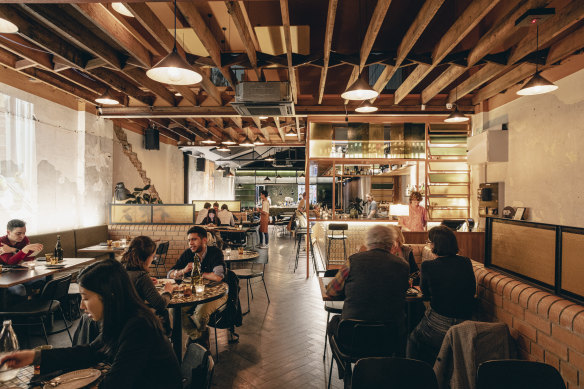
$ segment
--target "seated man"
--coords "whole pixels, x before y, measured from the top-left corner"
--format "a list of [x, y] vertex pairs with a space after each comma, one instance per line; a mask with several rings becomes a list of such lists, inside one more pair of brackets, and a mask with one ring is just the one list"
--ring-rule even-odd
[[221, 207], [221, 211], [219, 211], [218, 215], [217, 215], [220, 222], [220, 225], [227, 225], [234, 226], [235, 222], [233, 213], [229, 211], [227, 204], [223, 204]]
[[[42, 244], [30, 244], [29, 240], [26, 236], [26, 224], [23, 220], [14, 219], [7, 222], [7, 235], [0, 237], [0, 264], [5, 265], [17, 265], [24, 261], [29, 261], [34, 260], [34, 256], [44, 249]], [[26, 297], [26, 287], [21, 284], [8, 288], [8, 293], [14, 296]]]
[[[168, 278], [174, 278], [180, 275], [190, 275], [194, 266], [194, 257], [197, 253], [201, 261], [201, 269], [202, 277], [214, 281], [223, 281], [225, 275], [226, 269], [222, 251], [216, 247], [207, 245], [207, 232], [204, 227], [194, 226], [188, 230], [187, 236], [189, 244], [189, 248], [183, 252], [175, 264], [168, 273]], [[197, 305], [194, 310], [194, 314], [192, 314], [193, 308], [187, 306], [183, 308], [182, 322], [183, 330], [188, 334], [191, 341], [198, 341], [208, 348], [208, 331], [206, 327], [210, 316], [216, 309], [226, 302], [227, 294], [223, 298], [206, 303]]]
[[206, 202], [202, 210], [198, 212], [195, 224], [202, 224], [204, 219], [208, 216], [209, 209], [211, 208], [211, 203], [207, 202]]
[[[335, 278], [328, 284], [326, 294], [332, 296], [345, 295], [342, 314], [334, 316], [330, 321], [327, 330], [328, 335], [337, 334], [337, 329], [341, 319], [356, 319], [368, 321], [397, 322], [403, 332], [401, 348], [402, 353], [405, 345], [405, 294], [408, 287], [409, 267], [407, 261], [390, 253], [397, 237], [394, 229], [379, 225], [370, 228], [367, 233], [366, 240], [367, 251], [359, 252], [350, 256], [347, 262], [338, 272]], [[340, 363], [338, 371], [343, 371]]]

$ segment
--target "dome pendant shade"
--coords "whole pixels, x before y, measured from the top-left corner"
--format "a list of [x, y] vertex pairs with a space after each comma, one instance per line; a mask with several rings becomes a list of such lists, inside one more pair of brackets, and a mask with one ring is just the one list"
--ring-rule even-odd
[[253, 143], [255, 144], [253, 145], [260, 146], [266, 144], [262, 141], [261, 140], [259, 136], [257, 136]]
[[106, 89], [106, 90], [103, 95], [102, 95], [94, 100], [99, 104], [108, 105], [114, 105], [119, 104], [119, 102], [111, 93], [109, 89]]
[[341, 98], [348, 100], [368, 100], [378, 97], [379, 93], [371, 88], [371, 86], [360, 76], [346, 91], [341, 94]]
[[549, 81], [539, 74], [541, 72], [536, 72], [534, 76], [528, 81], [524, 85], [520, 90], [516, 92], [518, 96], [519, 95], [525, 96], [526, 95], [536, 95], [548, 93], [558, 89], [558, 86]]
[[168, 54], [165, 58], [160, 61], [152, 68], [146, 72], [146, 75], [153, 80], [163, 83], [174, 85], [190, 85], [198, 83], [202, 80], [202, 76], [193, 70], [189, 64], [179, 55], [175, 47], [172, 52]]
[[285, 134], [286, 137], [295, 137], [296, 135], [296, 134], [292, 128], [290, 128]]
[[444, 120], [444, 122], [451, 123], [458, 123], [465, 122], [469, 120], [469, 118], [460, 112], [459, 113], [458, 108], [459, 107], [455, 106], [455, 110]]
[[231, 138], [226, 138], [225, 140], [221, 142], [222, 144], [227, 145], [234, 145], [238, 143], [236, 142]]
[[264, 182], [269, 182], [272, 180], [267, 176], [264, 178]]
[[8, 20], [3, 18], [0, 18], [0, 33], [16, 33], [18, 32], [18, 28], [15, 24]]
[[246, 136], [246, 137], [240, 144], [240, 146], [249, 147], [253, 147], [254, 145], [253, 141]]
[[371, 104], [367, 101], [365, 101], [359, 106], [355, 109], [355, 111], [361, 113], [366, 113], [375, 112], [379, 109], [377, 107]]

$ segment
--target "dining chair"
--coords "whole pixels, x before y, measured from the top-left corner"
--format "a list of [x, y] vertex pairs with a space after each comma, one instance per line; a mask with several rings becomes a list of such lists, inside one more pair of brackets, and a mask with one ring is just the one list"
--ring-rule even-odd
[[[13, 319], [13, 326], [26, 326], [41, 325], [46, 344], [49, 344], [48, 335], [58, 333], [66, 330], [72, 344], [72, 338], [69, 329], [72, 325], [67, 320], [59, 300], [67, 298], [72, 276], [73, 275], [69, 275], [51, 280], [46, 283], [42, 291], [39, 299], [34, 300], [30, 300], [12, 307], [10, 311], [4, 312], [0, 312], [0, 317], [5, 318]], [[45, 320], [58, 311], [61, 316], [65, 327], [63, 329], [47, 333], [45, 325]]]
[[507, 359], [505, 360], [492, 360], [484, 362], [479, 365], [477, 372], [477, 382], [476, 389], [567, 389], [562, 377], [556, 368], [548, 364], [533, 361], [521, 360]]
[[152, 264], [154, 265], [154, 273], [157, 278], [161, 276], [159, 269], [161, 266], [163, 271], [162, 276], [166, 275], [166, 260], [169, 247], [169, 242], [167, 241], [165, 242], [161, 242], [158, 246], [156, 250], [155, 257]]
[[333, 334], [329, 334], [329, 342], [331, 347], [332, 355], [329, 376], [328, 388], [330, 388], [334, 360], [337, 360], [342, 367], [344, 373], [345, 387], [351, 382], [351, 377], [352, 373], [351, 364], [356, 362], [360, 359], [368, 357], [390, 357], [401, 353], [402, 341], [399, 328], [401, 328], [397, 322], [387, 322], [367, 321], [351, 319], [345, 319], [340, 321], [337, 331], [337, 335]]
[[432, 367], [425, 362], [413, 359], [388, 357], [372, 357], [368, 358], [359, 359], [356, 363], [353, 370], [351, 384], [351, 389], [364, 389], [375, 388], [398, 389], [404, 388], [411, 389], [438, 389], [438, 383]]
[[214, 371], [214, 362], [210, 352], [200, 345], [196, 343], [190, 343], [188, 346], [181, 364], [181, 373], [183, 386], [183, 389], [206, 389], [210, 388]]
[[265, 273], [265, 267], [268, 262], [269, 254], [269, 250], [258, 250], [259, 255], [258, 258], [252, 261], [246, 262], [251, 264], [251, 268], [242, 268], [233, 270], [237, 277], [246, 281], [246, 290], [248, 306], [248, 310], [243, 314], [250, 313], [250, 301], [249, 296], [253, 297], [252, 285], [251, 280], [255, 278], [261, 278], [262, 283], [263, 283], [268, 302], [269, 305], [270, 299], [268, 293], [264, 277]]
[[[330, 223], [328, 226], [329, 233], [327, 235], [328, 242], [327, 249], [327, 257], [326, 259], [327, 263], [327, 268], [330, 263], [336, 262], [338, 264], [344, 264], [347, 260], [347, 255], [346, 242], [348, 237], [345, 233], [348, 229], [348, 223]], [[330, 257], [332, 243], [337, 241], [341, 241], [343, 245], [343, 259], [341, 263], [336, 259], [333, 261], [331, 261], [331, 255]]]

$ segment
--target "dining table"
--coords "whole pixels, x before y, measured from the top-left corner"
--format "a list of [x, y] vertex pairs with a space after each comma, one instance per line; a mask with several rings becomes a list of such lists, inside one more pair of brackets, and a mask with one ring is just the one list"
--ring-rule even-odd
[[[34, 375], [34, 366], [30, 365], [19, 369], [16, 377], [8, 381], [0, 382], [0, 389], [43, 389], [53, 386], [49, 383], [58, 381], [53, 379], [66, 373], [62, 371], [53, 372], [43, 375]], [[99, 370], [101, 374], [92, 382], [83, 386], [84, 389], [97, 389], [104, 376], [112, 367], [106, 363], [99, 363], [96, 365], [91, 367], [92, 370]], [[72, 382], [71, 384], [63, 380], [61, 384], [55, 384], [55, 387], [62, 387], [71, 388]], [[78, 372], [82, 373], [83, 369]], [[76, 388], [81, 386], [76, 386], [73, 384]]]
[[94, 245], [83, 248], [76, 251], [79, 253], [104, 254], [109, 254], [110, 259], [115, 259], [116, 254], [122, 254], [126, 248], [125, 244], [117, 246], [109, 246], [106, 244], [97, 244], [99, 245]]
[[9, 287], [43, 278], [49, 278], [58, 273], [71, 270], [77, 268], [84, 267], [96, 261], [96, 258], [65, 258], [56, 265], [50, 265], [42, 257], [35, 260], [35, 265], [34, 269], [25, 266], [9, 267], [3, 266], [2, 274], [0, 272], [0, 308], [3, 312], [7, 310], [7, 291]]
[[239, 254], [238, 249], [233, 249], [229, 252], [228, 250], [223, 250], [224, 260], [228, 269], [231, 269], [231, 264], [234, 263], [252, 261], [259, 257], [259, 252], [251, 250], [244, 250], [242, 254]]
[[[216, 282], [204, 279], [205, 287], [204, 292], [199, 294], [194, 291], [188, 296], [183, 295], [181, 297], [177, 291], [173, 292], [172, 297], [168, 305], [172, 310], [173, 320], [173, 325], [171, 337], [173, 348], [178, 360], [182, 361], [182, 308], [186, 306], [192, 307], [193, 310], [197, 305], [213, 301], [225, 296], [228, 290], [226, 282]], [[162, 293], [164, 284], [160, 281], [157, 285], [160, 293]], [[185, 278], [184, 284], [190, 286], [189, 280]]]

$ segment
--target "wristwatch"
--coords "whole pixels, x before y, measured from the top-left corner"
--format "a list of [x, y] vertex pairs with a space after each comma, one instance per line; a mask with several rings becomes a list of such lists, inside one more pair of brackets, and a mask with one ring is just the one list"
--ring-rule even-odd
[[17, 254], [20, 250], [16, 248], [15, 250], [17, 251], [14, 251], [14, 254]]

